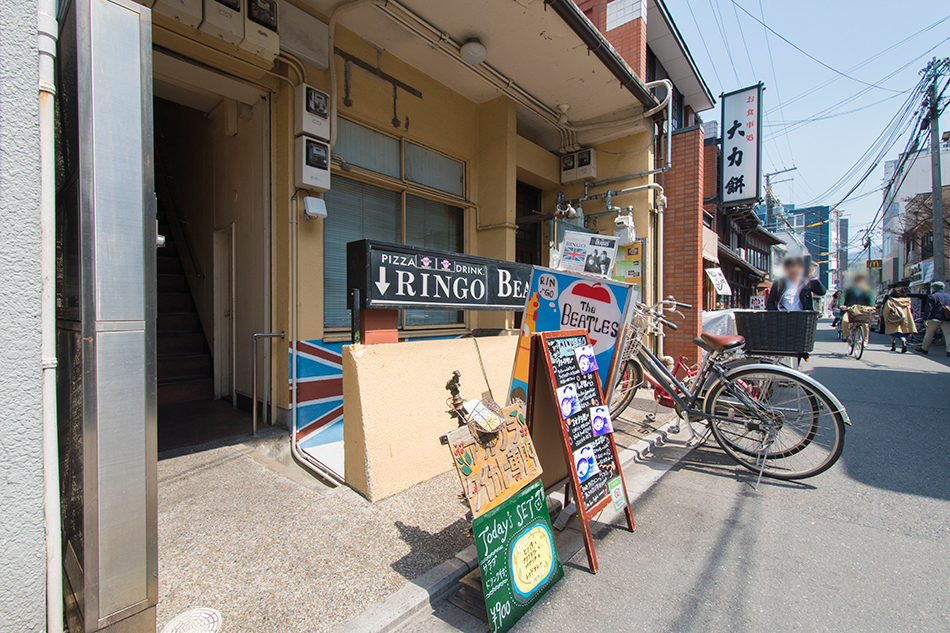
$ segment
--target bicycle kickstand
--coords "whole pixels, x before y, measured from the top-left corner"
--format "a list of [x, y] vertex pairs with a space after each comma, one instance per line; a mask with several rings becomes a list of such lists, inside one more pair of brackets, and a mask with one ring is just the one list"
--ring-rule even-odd
[[764, 471], [767, 461], [770, 444], [765, 446], [764, 453], [761, 458], [761, 464], [755, 488], [755, 491], [758, 491], [759, 485], [763, 476]]

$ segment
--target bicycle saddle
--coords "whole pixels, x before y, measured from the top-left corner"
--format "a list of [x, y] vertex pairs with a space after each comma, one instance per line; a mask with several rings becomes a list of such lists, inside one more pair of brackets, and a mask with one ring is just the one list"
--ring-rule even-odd
[[721, 351], [735, 348], [745, 344], [745, 337], [737, 335], [716, 335], [705, 332], [701, 334], [701, 339], [711, 348], [716, 351]]

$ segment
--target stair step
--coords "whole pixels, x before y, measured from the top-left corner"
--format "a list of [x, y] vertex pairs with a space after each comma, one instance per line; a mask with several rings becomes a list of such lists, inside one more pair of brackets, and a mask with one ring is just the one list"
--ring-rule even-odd
[[158, 405], [170, 404], [212, 398], [214, 394], [213, 382], [211, 378], [178, 382], [162, 383], [158, 383]]
[[175, 293], [158, 293], [158, 314], [170, 313], [193, 312], [195, 308], [190, 293], [177, 292]]
[[157, 320], [157, 329], [160, 337], [163, 333], [178, 332], [201, 332], [201, 324], [198, 314], [194, 312], [169, 312], [167, 313], [159, 313]]
[[157, 288], [159, 292], [188, 292], [189, 290], [186, 278], [183, 274], [157, 274]]
[[166, 256], [160, 249], [157, 259], [157, 272], [160, 274], [172, 274], [176, 275], [183, 274], [180, 261], [177, 256]]
[[211, 354], [199, 354], [158, 357], [157, 362], [157, 375], [159, 383], [211, 378], [213, 374], [213, 363]]
[[204, 334], [200, 333], [176, 333], [174, 334], [162, 334], [157, 337], [157, 352], [159, 359], [165, 356], [176, 356], [185, 355], [202, 354], [207, 352], [207, 344]]

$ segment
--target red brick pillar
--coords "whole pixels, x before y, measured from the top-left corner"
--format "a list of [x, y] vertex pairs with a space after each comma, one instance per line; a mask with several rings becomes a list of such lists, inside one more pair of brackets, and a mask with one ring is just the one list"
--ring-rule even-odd
[[674, 332], [667, 331], [664, 344], [664, 352], [672, 357], [687, 356], [693, 363], [699, 359], [698, 349], [692, 341], [702, 332], [703, 276], [702, 242], [704, 175], [704, 136], [699, 126], [674, 132], [671, 169], [664, 177], [664, 191], [667, 198], [667, 207], [664, 214], [664, 243], [661, 248], [664, 261], [664, 295], [674, 295], [678, 301], [693, 305], [693, 310], [684, 310], [686, 321], [677, 320], [678, 330]]

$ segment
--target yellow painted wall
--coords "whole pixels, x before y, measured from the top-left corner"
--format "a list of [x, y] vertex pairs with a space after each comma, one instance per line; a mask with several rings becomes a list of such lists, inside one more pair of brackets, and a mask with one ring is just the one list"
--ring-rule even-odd
[[[487, 396], [490, 388], [496, 400], [503, 400], [510, 378], [517, 342], [517, 336], [474, 339], [451, 339], [382, 345], [344, 347], [344, 429], [346, 481], [372, 501], [378, 501], [452, 469], [453, 465], [448, 447], [441, 445], [439, 437], [457, 426], [456, 421], [447, 413], [445, 385], [456, 369], [461, 372], [461, 395], [465, 400]], [[489, 381], [483, 376], [479, 353]]]

